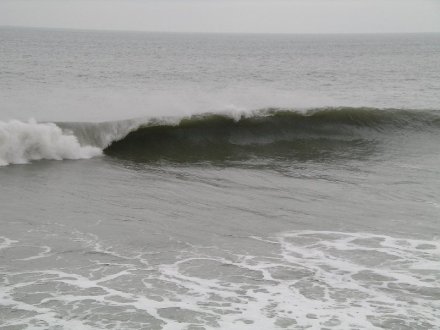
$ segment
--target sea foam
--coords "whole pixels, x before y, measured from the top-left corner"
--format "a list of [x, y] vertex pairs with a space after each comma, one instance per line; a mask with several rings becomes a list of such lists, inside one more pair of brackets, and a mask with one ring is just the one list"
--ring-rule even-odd
[[81, 145], [75, 136], [65, 132], [55, 124], [51, 123], [38, 123], [33, 120], [26, 122], [13, 120], [6, 122], [0, 122], [0, 166], [4, 166], [10, 164], [24, 164], [34, 160], [49, 159], [55, 160], [70, 159], [86, 159], [102, 154], [102, 150], [96, 147]]

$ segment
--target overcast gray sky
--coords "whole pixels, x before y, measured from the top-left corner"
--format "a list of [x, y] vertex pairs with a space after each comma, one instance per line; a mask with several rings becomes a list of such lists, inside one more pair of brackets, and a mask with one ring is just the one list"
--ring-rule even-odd
[[135, 30], [158, 31], [199, 32], [312, 33], [365, 33], [388, 32], [440, 32], [440, 0], [226, 0], [0, 0], [0, 25], [93, 29]]

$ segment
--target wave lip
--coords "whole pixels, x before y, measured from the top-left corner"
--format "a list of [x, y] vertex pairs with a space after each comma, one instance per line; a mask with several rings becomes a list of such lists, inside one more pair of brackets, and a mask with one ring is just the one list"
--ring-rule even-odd
[[26, 122], [12, 120], [8, 122], [0, 122], [0, 166], [4, 166], [10, 164], [25, 164], [35, 160], [47, 159], [51, 160], [74, 159], [85, 159], [94, 157], [102, 154], [102, 149], [91, 146], [82, 146], [74, 135], [68, 134], [56, 125], [52, 123], [38, 123], [33, 120]]

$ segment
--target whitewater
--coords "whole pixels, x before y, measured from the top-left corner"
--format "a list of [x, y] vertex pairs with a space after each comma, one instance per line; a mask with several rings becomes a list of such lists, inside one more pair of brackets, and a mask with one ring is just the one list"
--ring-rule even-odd
[[349, 35], [222, 35], [79, 31], [1, 27], [0, 58], [0, 328], [5, 329], [367, 329], [431, 329], [440, 328], [440, 198], [440, 55], [439, 34]]
[[14, 121], [8, 122], [0, 122], [0, 165], [17, 164], [23, 164], [33, 160], [50, 159], [54, 160], [71, 159], [84, 159], [93, 157], [101, 154], [101, 150], [97, 147], [85, 146], [81, 146], [78, 140], [75, 136], [63, 133], [59, 127], [52, 123], [46, 124], [40, 124], [35, 121], [26, 122]]

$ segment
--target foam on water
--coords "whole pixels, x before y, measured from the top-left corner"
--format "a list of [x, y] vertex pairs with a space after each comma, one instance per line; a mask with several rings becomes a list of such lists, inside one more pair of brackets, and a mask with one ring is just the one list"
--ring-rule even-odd
[[13, 244], [18, 242], [19, 241], [8, 239], [10, 238], [4, 237], [0, 237], [1, 241], [0, 242], [0, 250], [3, 249], [7, 248], [13, 245]]
[[[69, 267], [12, 272], [3, 266], [4, 275], [0, 289], [0, 318], [5, 326], [23, 326], [28, 329], [54, 329], [58, 326], [67, 329], [121, 328], [128, 329], [268, 329], [277, 328], [300, 329], [308, 328], [359, 329], [431, 329], [440, 325], [439, 309], [440, 305], [440, 241], [397, 238], [385, 235], [320, 231], [296, 231], [282, 233], [272, 237], [242, 237], [239, 242], [246, 245], [246, 253], [238, 253], [233, 241], [226, 247], [213, 246], [207, 247], [190, 245], [166, 258], [158, 252], [130, 251], [107, 245], [95, 236], [77, 232], [73, 233], [74, 239], [90, 257], [87, 264], [80, 269]], [[32, 256], [38, 257], [40, 263], [45, 257], [52, 266], [61, 256], [49, 253], [46, 247], [24, 251], [11, 263], [33, 262]], [[4, 239], [8, 244], [3, 250], [13, 256], [15, 249], [24, 247]]]
[[102, 152], [99, 148], [91, 146], [82, 146], [74, 135], [68, 134], [64, 132], [56, 125], [52, 123], [37, 123], [36, 121], [22, 122], [14, 120], [7, 122], [0, 122], [0, 166], [11, 164], [24, 164], [34, 160], [49, 159], [55, 160], [68, 159], [81, 159], [90, 158], [101, 154]]

